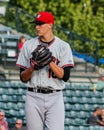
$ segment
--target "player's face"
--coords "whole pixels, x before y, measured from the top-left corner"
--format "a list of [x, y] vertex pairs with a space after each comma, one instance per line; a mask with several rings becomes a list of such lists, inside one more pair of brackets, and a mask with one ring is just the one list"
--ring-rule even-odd
[[43, 37], [48, 34], [52, 31], [52, 24], [50, 24], [44, 23], [46, 24], [36, 25], [36, 31], [38, 36], [43, 36]]

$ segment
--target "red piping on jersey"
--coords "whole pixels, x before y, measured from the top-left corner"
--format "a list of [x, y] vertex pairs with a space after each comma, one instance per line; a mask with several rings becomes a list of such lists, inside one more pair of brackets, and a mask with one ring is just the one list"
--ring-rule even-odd
[[63, 65], [62, 68], [67, 67], [73, 67], [75, 65], [71, 64], [65, 64], [67, 65]]
[[21, 68], [26, 69], [28, 68], [26, 67], [25, 67], [19, 64], [17, 64], [15, 65]]
[[48, 47], [52, 45], [55, 40], [55, 37], [49, 45], [48, 43]]

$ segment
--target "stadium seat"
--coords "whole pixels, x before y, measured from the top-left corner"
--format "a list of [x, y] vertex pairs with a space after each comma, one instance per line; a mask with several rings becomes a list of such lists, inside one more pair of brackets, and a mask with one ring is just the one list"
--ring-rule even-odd
[[76, 90], [74, 95], [77, 97], [82, 97], [83, 95], [84, 97], [83, 92], [84, 91]]
[[68, 90], [63, 90], [63, 95], [66, 96], [71, 96], [71, 90], [67, 89]]
[[88, 117], [88, 113], [84, 111], [80, 111], [79, 113], [78, 111], [78, 118], [86, 119]]
[[64, 96], [64, 102], [67, 103], [72, 102], [71, 98], [67, 96]]
[[8, 100], [8, 96], [5, 94], [4, 93], [1, 97], [2, 101], [7, 102]]
[[77, 124], [83, 126], [85, 123], [85, 119], [77, 118], [75, 120], [76, 125]]
[[20, 109], [18, 115], [20, 117], [21, 117], [25, 116], [25, 112], [24, 109]]
[[98, 90], [94, 92], [93, 96], [99, 98], [101, 98], [103, 96], [101, 91], [98, 91]]
[[88, 111], [88, 112], [92, 110], [91, 107], [92, 109], [92, 105], [91, 105], [87, 103], [83, 104], [82, 110], [84, 111]]
[[80, 98], [79, 102], [84, 104], [89, 102], [89, 99], [88, 98], [83, 96], [83, 97]]
[[84, 91], [83, 92], [85, 97], [91, 97], [91, 96], [90, 92], [92, 91], [86, 90]]
[[17, 108], [20, 109], [24, 109], [24, 103], [20, 102], [17, 103]]
[[90, 130], [89, 127], [85, 126], [79, 126], [79, 129], [77, 130]]
[[8, 88], [8, 95], [11, 95], [17, 93], [14, 91], [16, 90], [12, 88]]
[[3, 89], [4, 88], [0, 87], [0, 95], [4, 94], [3, 93]]
[[82, 109], [82, 105], [78, 103], [76, 103], [73, 108], [73, 110], [78, 111], [80, 111]]
[[68, 110], [72, 110], [71, 104], [67, 103], [65, 103], [65, 110], [67, 111]]
[[14, 108], [14, 103], [10, 102], [7, 103], [7, 108], [10, 109]]
[[75, 118], [76, 117], [77, 118], [79, 114], [79, 112], [73, 110], [69, 112], [69, 117], [71, 118]]
[[10, 109], [8, 112], [11, 117], [14, 116], [16, 117], [18, 114], [16, 113], [18, 112], [13, 109]]
[[104, 97], [102, 97], [100, 103], [101, 101], [104, 105]]
[[92, 130], [104, 130], [104, 127], [98, 126], [90, 126], [89, 129]]
[[3, 111], [6, 110], [8, 110], [6, 103], [2, 102], [1, 107], [0, 105], [0, 109], [3, 109]]
[[22, 95], [21, 97], [23, 102], [24, 100], [25, 102], [26, 96], [26, 95]]
[[19, 95], [24, 94], [27, 93], [23, 90], [25, 89], [19, 88], [18, 87], [17, 94], [21, 94]]
[[74, 96], [70, 99], [73, 101], [70, 102], [74, 103], [78, 103], [80, 99], [78, 97]]

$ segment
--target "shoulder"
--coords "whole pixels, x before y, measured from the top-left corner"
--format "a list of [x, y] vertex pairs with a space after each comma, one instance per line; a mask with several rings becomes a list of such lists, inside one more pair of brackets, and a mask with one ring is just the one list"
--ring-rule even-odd
[[37, 46], [37, 45], [39, 41], [38, 42], [38, 37], [34, 37], [36, 38], [32, 38], [28, 40], [23, 44], [23, 48], [25, 49], [29, 49], [30, 48], [31, 49], [35, 47], [33, 46]]
[[38, 37], [34, 37], [36, 38], [32, 38], [26, 41], [24, 45], [31, 44], [38, 41]]
[[63, 47], [70, 47], [70, 44], [67, 42], [66, 42], [58, 37], [56, 36], [55, 35], [55, 39], [57, 43], [58, 44]]
[[66, 42], [60, 38], [56, 36], [55, 35], [55, 40], [58, 42], [67, 44], [67, 42]]

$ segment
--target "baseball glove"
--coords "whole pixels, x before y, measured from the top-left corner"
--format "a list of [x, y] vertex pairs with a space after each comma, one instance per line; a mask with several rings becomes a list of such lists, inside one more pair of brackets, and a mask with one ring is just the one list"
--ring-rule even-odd
[[37, 71], [38, 70], [49, 64], [52, 60], [52, 53], [48, 50], [50, 49], [46, 48], [46, 46], [39, 44], [41, 45], [38, 45], [36, 49], [32, 52], [32, 59], [31, 57], [32, 61], [36, 62], [35, 63], [34, 67]]

